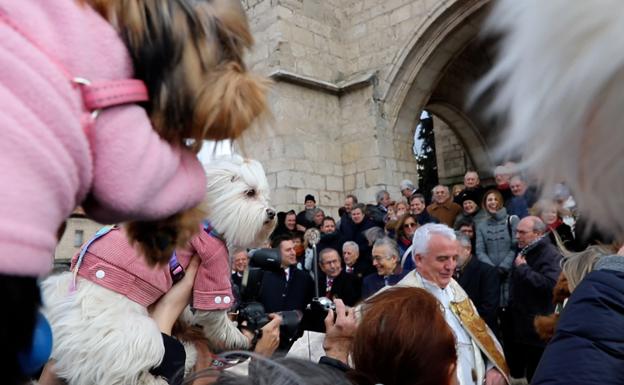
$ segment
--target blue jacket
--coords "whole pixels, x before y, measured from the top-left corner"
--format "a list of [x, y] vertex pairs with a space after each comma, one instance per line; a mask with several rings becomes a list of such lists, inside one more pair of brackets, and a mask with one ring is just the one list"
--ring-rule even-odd
[[[385, 286], [385, 281], [384, 277], [376, 273], [374, 273], [365, 277], [362, 284], [362, 300], [367, 298], [378, 291]], [[392, 286], [398, 283], [406, 274], [406, 271], [399, 274], [395, 274], [388, 276], [388, 286]]]
[[597, 385], [624, 384], [624, 270], [599, 270], [588, 274], [572, 294], [562, 313], [552, 340], [547, 346], [532, 381], [532, 385]]

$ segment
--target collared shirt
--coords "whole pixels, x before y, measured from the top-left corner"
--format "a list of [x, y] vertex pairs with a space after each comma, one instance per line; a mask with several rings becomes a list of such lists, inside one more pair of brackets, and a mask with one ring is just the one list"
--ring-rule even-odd
[[289, 278], [290, 272], [289, 273], [290, 268], [288, 267], [286, 268], [284, 268], [284, 273], [286, 281], [288, 282], [290, 277]]
[[460, 379], [461, 385], [476, 384], [475, 367], [475, 353], [471, 338], [450, 308], [450, 303], [453, 299], [453, 294], [449, 285], [442, 289], [437, 285], [425, 279], [421, 276], [425, 289], [437, 298], [444, 308], [444, 316], [447, 323], [452, 330], [456, 338], [458, 360], [457, 375]]

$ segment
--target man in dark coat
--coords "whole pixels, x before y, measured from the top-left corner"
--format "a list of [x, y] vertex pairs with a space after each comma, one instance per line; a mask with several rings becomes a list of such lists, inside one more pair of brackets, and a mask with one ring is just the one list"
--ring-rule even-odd
[[320, 230], [321, 236], [319, 243], [317, 245], [317, 250], [322, 251], [323, 249], [330, 248], [336, 250], [342, 257], [342, 247], [344, 240], [341, 233], [336, 230], [336, 224], [334, 219], [330, 216], [326, 216], [323, 220]]
[[369, 244], [367, 239], [364, 234], [364, 231], [376, 226], [366, 215], [366, 206], [358, 202], [351, 211], [351, 217], [352, 221], [349, 223], [345, 222], [341, 223], [340, 231], [345, 241], [353, 241], [358, 244], [360, 253], [360, 258], [367, 262], [371, 263], [371, 247]]
[[302, 231], [309, 228], [314, 227], [314, 223], [313, 219], [314, 215], [314, 210], [316, 207], [316, 203], [315, 198], [312, 194], [305, 195], [304, 204], [304, 210], [298, 213], [296, 217], [296, 225], [303, 227], [298, 229]]
[[297, 269], [295, 266], [297, 262], [292, 236], [285, 235], [275, 241], [282, 258], [281, 269], [275, 272], [271, 271], [265, 271], [263, 278], [258, 300], [264, 306], [266, 313], [294, 310], [303, 311], [310, 302], [314, 294], [314, 288], [312, 279], [306, 272]]
[[376, 240], [372, 250], [373, 258], [373, 266], [376, 268], [377, 272], [369, 275], [364, 278], [362, 285], [362, 298], [365, 299], [371, 296], [385, 286], [391, 286], [395, 285], [405, 276], [406, 272], [396, 273], [399, 263], [398, 248], [395, 241], [387, 237]]
[[319, 288], [319, 295], [324, 296], [332, 300], [338, 298], [342, 299], [347, 306], [354, 306], [360, 298], [359, 288], [357, 284], [355, 276], [344, 272], [338, 252], [330, 248], [325, 248], [320, 251], [319, 256], [319, 266], [322, 273], [319, 274], [319, 279], [317, 283]]
[[460, 244], [460, 249], [456, 272], [454, 277], [466, 292], [472, 301], [480, 315], [496, 335], [498, 334], [497, 311], [499, 300], [499, 278], [494, 267], [481, 261], [473, 255], [472, 248], [471, 239], [467, 236], [463, 234], [458, 234], [458, 240]]
[[513, 320], [513, 327], [515, 339], [514, 355], [509, 359], [513, 377], [521, 377], [522, 373], [517, 373], [523, 369], [526, 370], [526, 379], [530, 382], [545, 348], [545, 342], [540, 339], [535, 330], [533, 322], [536, 315], [546, 315], [555, 311], [552, 302], [552, 291], [561, 272], [560, 263], [562, 256], [545, 234], [546, 226], [540, 218], [533, 216], [529, 216], [524, 218], [518, 223], [516, 233], [518, 245], [521, 249], [514, 262], [511, 278], [510, 307]]

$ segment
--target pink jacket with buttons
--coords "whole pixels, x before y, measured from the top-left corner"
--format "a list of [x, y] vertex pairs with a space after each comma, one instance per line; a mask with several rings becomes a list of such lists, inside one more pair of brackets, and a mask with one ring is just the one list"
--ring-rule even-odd
[[[123, 230], [115, 228], [91, 244], [88, 249], [78, 270], [79, 276], [121, 294], [146, 307], [157, 301], [173, 284], [168, 266], [157, 268], [150, 268], [140, 253], [130, 245]], [[193, 292], [193, 307], [200, 310], [228, 310], [233, 304], [230, 277], [229, 255], [225, 244], [219, 239], [202, 230], [191, 240], [189, 249], [175, 251], [179, 262], [186, 269], [193, 254], [197, 254], [201, 261], [194, 283]], [[72, 260], [72, 271], [75, 267], [78, 254]]]
[[85, 115], [80, 91], [59, 68], [64, 68], [68, 75], [92, 80], [119, 80], [133, 77], [132, 63], [126, 48], [116, 31], [90, 7], [73, 0], [0, 0], [0, 121], [2, 125], [0, 139], [0, 273], [32, 276], [43, 275], [51, 269], [58, 228], [76, 206], [82, 203], [88, 215], [97, 221], [111, 223], [134, 219], [157, 219], [194, 206], [202, 199], [205, 189], [205, 174], [194, 154], [164, 142], [153, 130], [145, 110], [137, 105], [131, 104], [104, 109], [87, 135], [83, 130], [81, 120]]

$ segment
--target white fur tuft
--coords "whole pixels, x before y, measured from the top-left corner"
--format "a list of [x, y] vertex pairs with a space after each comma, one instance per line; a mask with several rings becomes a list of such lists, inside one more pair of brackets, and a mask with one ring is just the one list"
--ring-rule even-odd
[[[239, 248], [257, 247], [267, 239], [275, 226], [276, 218], [269, 220], [268, 210], [274, 210], [269, 206], [270, 198], [268, 182], [263, 167], [258, 161], [245, 159], [237, 155], [218, 158], [204, 165], [208, 181], [206, 198], [204, 201], [209, 219], [216, 230], [224, 236], [228, 245], [228, 249]], [[254, 190], [255, 196], [246, 196], [247, 192]]]
[[212, 353], [220, 353], [226, 351], [247, 350], [249, 347], [249, 341], [237, 328], [234, 322], [229, 319], [226, 311], [198, 311], [194, 315], [191, 324], [196, 324], [202, 326], [204, 335], [209, 342], [209, 347]]
[[52, 358], [57, 360], [55, 367], [58, 376], [66, 380], [70, 385], [86, 384], [133, 385], [166, 384], [166, 381], [149, 373], [150, 369], [159, 365], [164, 355], [164, 349], [161, 334], [156, 324], [149, 316], [145, 308], [121, 295], [79, 277], [77, 291], [69, 292], [72, 274], [68, 272], [52, 276], [41, 282], [45, 307], [44, 312], [51, 325], [54, 338]]
[[624, 49], [619, 45], [624, 32], [624, 1], [616, 0], [585, 1], [551, 0], [499, 0], [485, 26], [488, 31], [502, 34], [499, 58], [493, 69], [478, 86], [477, 92], [496, 85], [497, 93], [491, 107], [492, 112], [506, 116], [509, 125], [498, 154], [520, 153], [523, 157], [522, 166], [538, 177], [548, 190], [554, 183], [565, 181], [570, 187], [581, 210], [585, 212], [603, 228], [620, 235], [624, 229], [624, 221], [619, 213], [620, 204], [619, 197], [624, 195], [624, 131], [618, 126], [624, 122]]

